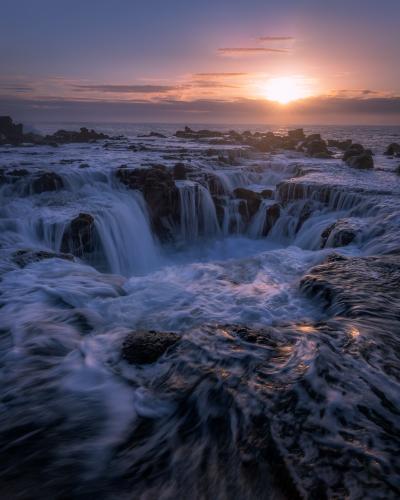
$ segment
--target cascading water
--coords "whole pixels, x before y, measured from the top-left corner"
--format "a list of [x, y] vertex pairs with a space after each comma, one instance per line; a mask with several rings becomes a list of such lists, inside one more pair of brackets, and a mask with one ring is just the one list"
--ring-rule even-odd
[[[123, 140], [112, 145], [94, 144], [12, 149], [3, 158], [4, 172], [0, 170], [0, 348], [1, 383], [0, 442], [0, 493], [3, 498], [75, 498], [218, 499], [323, 498], [321, 491], [334, 498], [397, 498], [400, 472], [398, 457], [398, 335], [396, 253], [399, 247], [399, 190], [392, 163], [377, 156], [375, 162], [391, 168], [359, 173], [335, 160], [312, 160], [294, 152], [276, 155], [253, 154], [237, 155], [229, 166], [209, 155], [207, 144], [189, 146], [172, 137], [137, 140], [131, 150]], [[177, 335], [178, 341], [157, 360], [145, 365], [134, 362], [123, 355], [126, 338], [151, 331], [157, 335]], [[165, 190], [155, 190], [157, 177], [134, 176], [126, 186], [115, 173], [122, 167], [156, 170], [165, 183]], [[178, 153], [187, 161], [187, 180], [173, 180]], [[65, 235], [84, 250], [74, 259], [64, 254]], [[59, 176], [55, 191], [51, 176], [32, 187], [44, 169]], [[165, 227], [172, 227], [171, 239], [162, 245]], [[24, 163], [27, 173], [9, 173]], [[157, 348], [157, 341], [143, 350]]]

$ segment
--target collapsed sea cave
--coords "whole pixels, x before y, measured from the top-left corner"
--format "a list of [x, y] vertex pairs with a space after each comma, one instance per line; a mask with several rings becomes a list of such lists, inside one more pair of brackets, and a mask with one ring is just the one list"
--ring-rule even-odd
[[384, 154], [387, 139], [363, 131], [366, 148], [334, 135], [328, 142], [315, 133], [306, 136], [301, 129], [282, 134], [254, 132], [197, 131], [187, 128], [174, 134], [166, 130], [145, 134], [140, 130], [129, 136], [74, 133], [54, 134], [1, 146], [0, 193], [0, 354], [2, 367], [0, 432], [1, 458], [0, 489], [3, 498], [36, 498], [34, 491], [40, 486], [41, 498], [231, 498], [248, 499], [397, 498], [400, 494], [400, 181], [395, 154]]

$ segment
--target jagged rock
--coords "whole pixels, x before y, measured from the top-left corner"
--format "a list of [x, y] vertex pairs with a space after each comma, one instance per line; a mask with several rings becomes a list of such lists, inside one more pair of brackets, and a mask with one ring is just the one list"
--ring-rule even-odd
[[182, 163], [176, 163], [173, 169], [173, 176], [175, 180], [186, 180], [187, 176], [187, 174], [191, 169], [187, 167]]
[[122, 356], [128, 363], [141, 365], [154, 363], [170, 348], [176, 344], [180, 339], [178, 334], [167, 332], [158, 332], [150, 330], [150, 331], [131, 332], [125, 339], [122, 345]]
[[82, 127], [79, 132], [75, 131], [58, 130], [58, 131], [51, 135], [48, 135], [43, 139], [48, 142], [53, 142], [61, 144], [70, 143], [79, 143], [94, 142], [98, 140], [109, 139], [111, 138], [107, 135], [102, 133], [99, 133], [94, 130], [90, 130], [84, 127]]
[[306, 137], [303, 129], [301, 128], [297, 129], [291, 130], [288, 131], [288, 137], [293, 140], [299, 142], [305, 140]]
[[24, 139], [23, 132], [23, 124], [14, 124], [10, 116], [0, 116], [0, 144], [11, 144], [16, 145], [22, 143]]
[[64, 187], [64, 183], [62, 178], [57, 174], [53, 172], [45, 172], [38, 177], [34, 178], [32, 182], [32, 190], [35, 194], [39, 194], [45, 192], [52, 191], [56, 191]]
[[196, 140], [202, 139], [223, 137], [223, 133], [218, 131], [212, 131], [207, 129], [203, 129], [198, 131], [195, 131], [190, 128], [186, 126], [184, 130], [182, 131], [177, 131], [175, 134], [176, 137], [180, 138]]
[[58, 253], [39, 250], [39, 251], [24, 249], [25, 250], [20, 250], [13, 253], [12, 259], [18, 266], [22, 268], [26, 266], [31, 263], [38, 262], [47, 259], [53, 258], [57, 258], [65, 260], [73, 261], [74, 259], [73, 255], [62, 253]]
[[155, 132], [151, 131], [153, 132], [151, 132], [147, 134], [143, 134], [138, 136], [140, 138], [149, 138], [153, 137], [158, 138], [166, 138], [166, 136], [165, 135], [161, 133]]
[[400, 156], [400, 144], [396, 143], [391, 143], [387, 148], [384, 154], [388, 156]]
[[262, 198], [268, 198], [268, 199], [273, 197], [275, 192], [274, 190], [270, 189], [264, 189], [260, 194]]
[[82, 257], [95, 251], [97, 240], [97, 235], [93, 216], [85, 213], [79, 213], [79, 215], [71, 221], [69, 225], [64, 232], [61, 245], [61, 251], [64, 253], [71, 253], [78, 257]]
[[361, 169], [370, 169], [374, 168], [374, 163], [373, 158], [370, 153], [366, 151], [360, 155], [352, 156], [347, 160], [347, 164], [352, 167], [354, 168]]
[[341, 141], [340, 140], [328, 139], [328, 141], [327, 142], [329, 147], [334, 147], [343, 151], [345, 151], [351, 147], [352, 141], [353, 140], [349, 139]]
[[247, 211], [246, 211], [249, 218], [252, 218], [258, 210], [260, 206], [261, 202], [261, 198], [260, 194], [245, 188], [238, 188], [233, 191], [234, 197], [245, 200], [246, 202]]
[[346, 150], [343, 155], [343, 161], [347, 162], [348, 159], [353, 156], [358, 156], [364, 153], [365, 151], [364, 147], [361, 144], [355, 143], [349, 146]]
[[344, 220], [339, 220], [332, 224], [323, 231], [321, 235], [321, 242], [320, 247], [323, 248], [327, 246], [328, 241], [331, 241], [329, 246], [335, 248], [339, 247], [346, 246], [353, 242], [357, 235], [357, 231], [348, 221]]
[[164, 241], [171, 238], [170, 227], [175, 223], [179, 222], [179, 192], [177, 188], [171, 171], [164, 166], [160, 165], [156, 165], [149, 168], [132, 169], [124, 167], [119, 168], [116, 173], [117, 178], [124, 184], [130, 188], [140, 190], [143, 194], [148, 206], [154, 231]]

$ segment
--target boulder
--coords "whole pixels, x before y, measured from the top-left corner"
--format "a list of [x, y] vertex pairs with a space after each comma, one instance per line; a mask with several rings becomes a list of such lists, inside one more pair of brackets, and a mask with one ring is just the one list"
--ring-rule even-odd
[[322, 232], [321, 237], [321, 242], [320, 247], [325, 248], [329, 239], [330, 243], [329, 247], [335, 248], [339, 247], [346, 246], [353, 242], [357, 235], [357, 231], [348, 221], [344, 220], [339, 220], [329, 226]]
[[122, 358], [131, 364], [137, 364], [142, 365], [154, 363], [170, 348], [176, 344], [180, 339], [178, 334], [167, 332], [159, 332], [151, 330], [149, 331], [130, 332], [124, 340], [122, 346]]
[[307, 154], [312, 157], [319, 158], [329, 158], [332, 156], [331, 155], [327, 147], [327, 145], [325, 141], [321, 139], [314, 139], [316, 140], [308, 141], [304, 146]]
[[72, 220], [64, 232], [61, 245], [61, 251], [64, 253], [70, 253], [78, 257], [82, 257], [95, 251], [97, 244], [97, 236], [94, 219], [92, 215], [84, 213], [79, 213], [79, 215]]
[[265, 198], [269, 199], [274, 197], [275, 191], [271, 189], [264, 189], [260, 194], [262, 198]]
[[400, 144], [396, 143], [391, 143], [387, 148], [384, 154], [388, 156], [396, 156], [400, 157]]
[[98, 140], [111, 139], [107, 134], [99, 133], [94, 130], [90, 130], [85, 127], [81, 127], [79, 132], [75, 131], [58, 130], [58, 131], [51, 135], [48, 135], [43, 139], [48, 142], [54, 142], [58, 144], [75, 143], [81, 143], [94, 142]]
[[11, 144], [16, 145], [21, 143], [24, 141], [23, 128], [23, 124], [14, 124], [12, 118], [9, 116], [0, 116], [0, 144]]
[[288, 137], [293, 140], [299, 142], [305, 140], [306, 137], [302, 128], [297, 128], [299, 129], [289, 130], [288, 133]]
[[233, 192], [234, 197], [237, 198], [242, 199], [246, 201], [247, 213], [248, 218], [252, 218], [258, 210], [260, 206], [261, 202], [261, 198], [260, 194], [248, 189], [244, 188], [236, 188]]
[[347, 160], [347, 164], [352, 167], [355, 168], [364, 170], [365, 169], [370, 169], [374, 168], [374, 163], [372, 155], [367, 151], [359, 155], [353, 156], [352, 156]]
[[333, 147], [339, 149], [343, 151], [346, 151], [351, 145], [353, 140], [349, 139], [341, 141], [339, 140], [329, 139], [327, 142], [329, 147]]
[[62, 189], [64, 185], [63, 179], [57, 174], [53, 172], [46, 172], [41, 174], [37, 177], [33, 179], [31, 187], [34, 194], [39, 194], [45, 192], [52, 191], [56, 191]]
[[25, 250], [20, 250], [13, 253], [12, 259], [19, 267], [23, 268], [29, 264], [52, 258], [57, 258], [65, 260], [73, 261], [74, 259], [73, 255], [62, 253], [57, 253], [40, 250], [39, 251], [24, 249]]
[[187, 174], [191, 169], [187, 167], [182, 163], [176, 163], [173, 169], [173, 176], [175, 180], [186, 180], [187, 176]]
[[355, 156], [361, 155], [365, 151], [364, 147], [361, 144], [355, 143], [349, 146], [344, 153], [343, 157], [343, 161], [347, 162], [347, 161], [350, 157]]

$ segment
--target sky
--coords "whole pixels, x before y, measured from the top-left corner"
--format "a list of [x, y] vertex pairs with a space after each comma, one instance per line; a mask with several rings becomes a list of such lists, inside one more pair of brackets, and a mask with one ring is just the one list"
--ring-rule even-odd
[[96, 121], [117, 122], [335, 124], [400, 124], [400, 0], [281, 0], [277, 1], [261, 0], [107, 0], [0, 0], [0, 114], [11, 114], [15, 119], [36, 122]]

